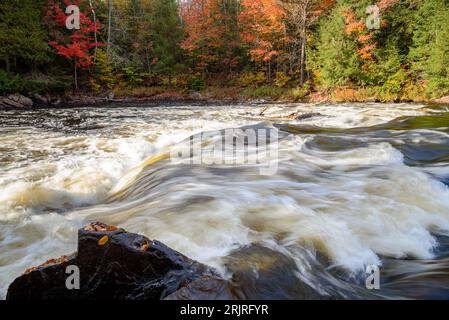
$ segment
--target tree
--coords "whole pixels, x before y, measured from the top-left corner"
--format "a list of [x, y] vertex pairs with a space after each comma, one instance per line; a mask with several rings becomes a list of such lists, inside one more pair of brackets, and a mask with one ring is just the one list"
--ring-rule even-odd
[[47, 33], [42, 23], [42, 11], [43, 1], [39, 0], [2, 0], [0, 4], [0, 60], [4, 61], [6, 70], [16, 69], [19, 64], [30, 67], [35, 67], [49, 61], [50, 59], [50, 49], [47, 42]]
[[[62, 10], [60, 2], [51, 0], [48, 7], [47, 16], [49, 19], [49, 25], [52, 31], [55, 40], [49, 42], [50, 46], [54, 48], [58, 54], [72, 61], [74, 69], [74, 88], [78, 91], [78, 68], [89, 68], [93, 63], [94, 56], [90, 51], [103, 44], [95, 42], [91, 34], [97, 32], [101, 27], [99, 22], [94, 23], [83, 11], [86, 7], [83, 0], [75, 2], [80, 8], [80, 29], [67, 32], [66, 25], [66, 21], [67, 17], [64, 10]], [[64, 5], [67, 6], [73, 4], [73, 0], [64, 0]]]
[[110, 54], [112, 42], [111, 40], [112, 34], [112, 20], [113, 4], [113, 0], [107, 0], [108, 16], [108, 24], [107, 43], [107, 55], [109, 59], [110, 55]]
[[[412, 24], [407, 20], [411, 15], [411, 10], [406, 0], [398, 7], [398, 0], [382, 0], [377, 3], [381, 16], [379, 28], [370, 29], [367, 25], [367, 7], [373, 3], [365, 1], [339, 0], [330, 15], [322, 20], [318, 32], [318, 37], [314, 52], [314, 65], [316, 80], [325, 87], [344, 86], [383, 86], [387, 83], [396, 85], [400, 78], [406, 78], [406, 66], [407, 46], [409, 42], [410, 34], [408, 27], [403, 27]], [[400, 91], [402, 85], [398, 83], [398, 89], [393, 91]]]
[[412, 49], [410, 53], [410, 58], [412, 61], [413, 70], [417, 78], [424, 81], [428, 92], [434, 96], [449, 94], [449, 3], [444, 0], [429, 0], [423, 1], [415, 17], [415, 24]]
[[299, 69], [299, 76], [300, 84], [303, 85], [307, 77], [306, 74], [306, 66], [308, 42], [308, 33], [310, 29], [328, 9], [332, 7], [335, 1], [333, 0], [282, 0], [281, 4], [286, 13], [287, 25], [287, 30], [289, 37], [289, 49], [290, 73], [294, 73], [294, 69]]
[[151, 18], [152, 33], [151, 35], [153, 47], [153, 52], [155, 65], [154, 66], [155, 71], [161, 73], [169, 75], [169, 82], [171, 85], [171, 77], [175, 72], [179, 72], [182, 67], [180, 63], [181, 50], [180, 45], [183, 35], [177, 2], [176, 0], [153, 0]]
[[282, 7], [278, 4], [277, 0], [242, 0], [242, 10], [239, 16], [239, 22], [241, 30], [242, 39], [249, 48], [249, 53], [253, 61], [257, 63], [263, 63], [266, 65], [267, 79], [271, 79], [271, 69], [273, 59], [281, 54], [283, 49], [287, 41], [286, 28], [284, 22], [285, 16], [285, 12]]
[[240, 10], [240, 5], [238, 0], [192, 0], [181, 4], [181, 11], [182, 21], [185, 32], [185, 38], [181, 44], [182, 48], [186, 51], [191, 60], [196, 70], [204, 73], [209, 72], [221, 72], [232, 73], [233, 69], [239, 64], [241, 56], [241, 46], [238, 22], [238, 17]]

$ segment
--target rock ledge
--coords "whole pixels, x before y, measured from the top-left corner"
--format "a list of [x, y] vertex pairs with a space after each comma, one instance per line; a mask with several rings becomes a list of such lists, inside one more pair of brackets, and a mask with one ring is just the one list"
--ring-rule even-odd
[[[159, 242], [150, 240], [143, 236], [127, 232], [123, 229], [99, 223], [93, 223], [78, 231], [78, 253], [50, 260], [43, 264], [29, 269], [12, 283], [8, 289], [7, 300], [149, 300], [169, 298], [176, 298], [177, 291], [203, 278], [213, 282], [222, 282], [213, 269], [190, 259]], [[68, 266], [78, 266], [80, 273], [80, 289], [67, 290], [66, 281], [69, 276], [66, 272]]]

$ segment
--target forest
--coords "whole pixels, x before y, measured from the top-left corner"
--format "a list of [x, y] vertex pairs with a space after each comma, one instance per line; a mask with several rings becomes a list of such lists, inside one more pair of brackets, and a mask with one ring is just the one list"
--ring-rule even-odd
[[[0, 6], [0, 95], [18, 92], [25, 94], [67, 94], [106, 95], [112, 93], [117, 97], [177, 96], [197, 92], [219, 98], [278, 99], [300, 101], [306, 97], [316, 101], [328, 96], [335, 101], [427, 101], [449, 95], [449, 0], [308, 0], [21, 0], [2, 0]], [[79, 6], [80, 27], [68, 29], [66, 8], [71, 5]]]

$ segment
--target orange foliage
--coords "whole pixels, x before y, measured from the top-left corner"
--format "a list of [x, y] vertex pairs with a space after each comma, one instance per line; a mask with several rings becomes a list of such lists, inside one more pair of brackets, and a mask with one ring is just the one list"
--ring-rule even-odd
[[346, 34], [350, 35], [354, 33], [360, 33], [364, 31], [366, 26], [364, 21], [362, 20], [357, 20], [355, 16], [355, 15], [351, 9], [346, 9], [343, 13], [345, 19], [345, 23], [346, 25], [345, 30]]
[[[203, 70], [207, 68], [212, 64], [217, 64], [226, 65], [232, 67], [238, 63], [238, 57], [233, 55], [233, 50], [238, 44], [236, 40], [229, 39], [228, 35], [232, 34], [231, 25], [232, 27], [232, 17], [224, 13], [221, 6], [222, 1], [218, 0], [191, 0], [187, 2], [181, 2], [180, 8], [186, 35], [186, 39], [181, 43], [181, 47], [193, 56], [199, 59], [197, 67]], [[215, 53], [218, 51], [225, 51], [226, 54], [220, 56]]]
[[287, 41], [285, 22], [285, 12], [276, 0], [241, 0], [242, 10], [239, 16], [239, 24], [241, 28], [241, 35], [244, 42], [250, 46], [250, 52], [251, 58], [255, 61], [263, 62], [271, 61], [274, 57], [279, 55], [280, 53], [278, 44]]
[[380, 10], [385, 10], [393, 6], [398, 3], [399, 3], [399, 0], [380, 0], [376, 5], [378, 6]]
[[[357, 41], [363, 46], [357, 50], [357, 52], [361, 59], [366, 61], [370, 61], [374, 60], [373, 50], [377, 47], [375, 43], [369, 43], [373, 37], [369, 30], [366, 27], [366, 23], [363, 19], [358, 20], [352, 10], [348, 8], [343, 13], [345, 20], [345, 30], [346, 34], [350, 35], [357, 34]], [[365, 63], [365, 69], [367, 66]]]

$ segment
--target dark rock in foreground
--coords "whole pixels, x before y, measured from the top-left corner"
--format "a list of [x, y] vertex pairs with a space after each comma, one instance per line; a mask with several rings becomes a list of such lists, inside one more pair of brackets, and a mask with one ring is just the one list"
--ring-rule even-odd
[[[222, 260], [226, 269], [232, 276], [227, 279], [222, 279], [214, 269], [192, 260], [159, 242], [150, 240], [143, 236], [127, 232], [122, 229], [100, 223], [95, 223], [79, 230], [78, 252], [68, 256], [50, 260], [39, 266], [28, 269], [9, 286], [6, 300], [157, 300], [161, 299], [176, 300], [224, 300], [247, 299], [251, 300], [270, 299], [328, 299], [297, 277], [298, 270], [295, 262], [291, 258], [270, 249], [255, 245], [238, 249]], [[79, 289], [68, 289], [66, 283], [73, 274], [73, 265], [79, 268]]]
[[[95, 223], [79, 230], [78, 253], [48, 261], [43, 265], [29, 269], [12, 283], [8, 289], [7, 300], [76, 300], [80, 299], [91, 300], [113, 299], [122, 300], [138, 300], [163, 299], [202, 277], [207, 281], [221, 281], [210, 268], [188, 258], [159, 242], [150, 240], [143, 236], [126, 232], [127, 231], [99, 223]], [[65, 272], [68, 266], [78, 266], [80, 273], [80, 288], [69, 290], [66, 286], [66, 280], [71, 275]]]

